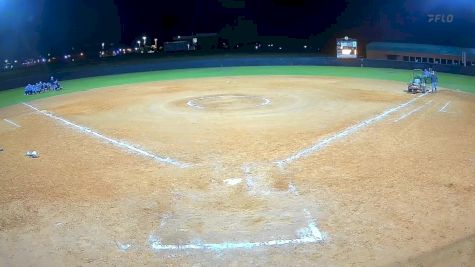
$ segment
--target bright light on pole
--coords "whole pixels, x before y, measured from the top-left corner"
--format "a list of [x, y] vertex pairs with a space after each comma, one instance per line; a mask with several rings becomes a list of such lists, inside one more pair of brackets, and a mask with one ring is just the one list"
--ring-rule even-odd
[[137, 43], [140, 48], [141, 41], [139, 40], [138, 39]]
[[142, 37], [143, 41], [144, 47], [146, 46], [146, 41], [147, 37], [145, 36]]
[[105, 43], [103, 42], [102, 42], [102, 49], [103, 51], [105, 47]]
[[156, 37], [154, 40], [155, 44], [155, 48], [159, 47], [158, 46], [157, 44], [158, 40]]

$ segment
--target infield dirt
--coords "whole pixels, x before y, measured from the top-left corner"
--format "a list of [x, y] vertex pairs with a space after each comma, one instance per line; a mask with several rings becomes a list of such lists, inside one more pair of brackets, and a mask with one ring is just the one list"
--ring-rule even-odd
[[[362, 79], [290, 76], [208, 78], [136, 84], [86, 91], [29, 102], [33, 106], [101, 134], [160, 156], [189, 164], [188, 168], [182, 168], [132, 153], [22, 105], [0, 109], [0, 176], [0, 266], [86, 266], [109, 265], [125, 266], [202, 265], [238, 266], [247, 265], [310, 266], [475, 266], [475, 96], [446, 90], [420, 97], [406, 93], [404, 83]], [[400, 105], [396, 110], [353, 131], [337, 136], [339, 132]], [[41, 158], [31, 159], [23, 156], [27, 150], [38, 150]], [[329, 141], [319, 149], [310, 149], [325, 138]], [[286, 240], [295, 240], [289, 244], [275, 244]], [[302, 157], [291, 157], [305, 151]]]

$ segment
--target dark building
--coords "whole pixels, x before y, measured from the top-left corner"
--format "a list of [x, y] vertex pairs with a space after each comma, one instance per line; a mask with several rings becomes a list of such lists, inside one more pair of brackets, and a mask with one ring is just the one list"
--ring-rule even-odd
[[464, 65], [465, 61], [467, 66], [475, 65], [475, 48], [465, 48], [450, 46], [433, 45], [425, 44], [401, 43], [379, 42], [373, 42], [368, 44], [366, 48], [367, 58], [370, 59], [393, 60], [428, 63], [433, 64]]

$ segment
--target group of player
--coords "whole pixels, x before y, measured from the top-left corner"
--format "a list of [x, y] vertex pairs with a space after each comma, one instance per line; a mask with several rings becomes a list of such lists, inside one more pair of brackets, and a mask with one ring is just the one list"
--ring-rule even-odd
[[49, 82], [41, 82], [41, 81], [35, 84], [28, 84], [25, 88], [24, 93], [25, 91], [25, 95], [32, 95], [41, 93], [49, 91], [58, 91], [62, 89], [61, 85], [58, 80], [53, 77], [51, 77]]
[[437, 90], [438, 78], [436, 72], [431, 69], [424, 69], [423, 74], [424, 78], [430, 79], [432, 86], [432, 93], [436, 92]]

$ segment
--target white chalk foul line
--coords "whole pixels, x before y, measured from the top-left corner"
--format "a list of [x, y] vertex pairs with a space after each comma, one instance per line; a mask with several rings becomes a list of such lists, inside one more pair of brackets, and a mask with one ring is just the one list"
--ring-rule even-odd
[[305, 216], [309, 220], [308, 227], [300, 230], [300, 237], [295, 239], [279, 239], [260, 242], [235, 242], [213, 243], [198, 243], [178, 245], [171, 245], [163, 244], [158, 237], [153, 234], [149, 235], [149, 243], [152, 248], [157, 251], [176, 250], [215, 250], [219, 251], [223, 250], [240, 249], [250, 249], [260, 247], [279, 246], [293, 244], [315, 243], [325, 241], [324, 234], [318, 229], [314, 220], [308, 211], [304, 209]]
[[440, 112], [446, 112], [446, 110], [445, 110], [450, 103], [452, 101], [448, 101], [439, 111]]
[[136, 146], [108, 137], [97, 132], [69, 121], [44, 110], [40, 110], [32, 105], [26, 103], [22, 103], [31, 109], [40, 113], [48, 117], [56, 120], [61, 122], [66, 125], [76, 129], [81, 132], [86, 133], [96, 138], [107, 142], [115, 146], [129, 151], [136, 154], [150, 158], [159, 162], [173, 165], [182, 168], [186, 168], [191, 166], [191, 164], [181, 162], [177, 160], [171, 158], [158, 155], [152, 153], [139, 148]]
[[426, 103], [411, 111], [405, 114], [404, 114], [399, 118], [394, 121], [395, 122], [399, 122], [399, 121], [404, 119], [416, 112], [420, 110], [432, 102], [432, 100], [431, 100]]
[[20, 128], [21, 126], [10, 120], [6, 119], [4, 119], [4, 121], [16, 127]]
[[351, 126], [329, 137], [323, 139], [319, 141], [311, 146], [301, 150], [286, 158], [275, 162], [280, 168], [283, 168], [294, 161], [312, 154], [328, 146], [333, 143], [350, 135], [362, 129], [383, 119], [387, 116], [407, 106], [421, 97], [425, 96], [427, 94], [421, 94], [421, 95], [395, 107], [389, 109], [374, 117], [368, 119], [357, 124]]

